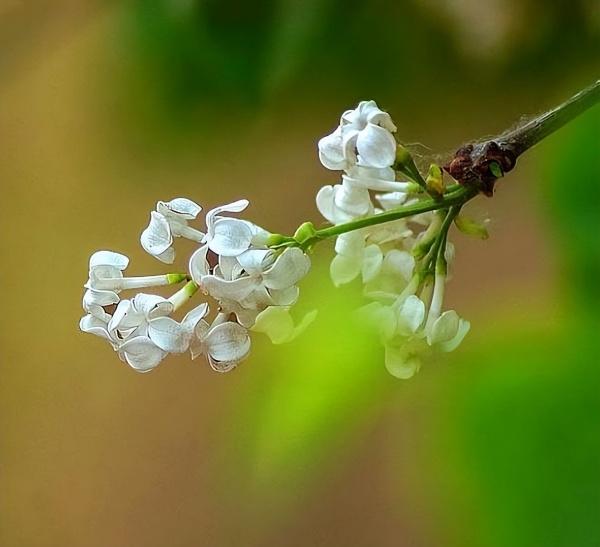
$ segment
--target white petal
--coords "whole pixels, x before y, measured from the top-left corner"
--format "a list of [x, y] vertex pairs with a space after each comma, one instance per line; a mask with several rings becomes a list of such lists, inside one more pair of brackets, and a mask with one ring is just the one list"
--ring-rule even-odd
[[406, 351], [404, 347], [390, 346], [385, 346], [385, 366], [389, 373], [399, 379], [410, 379], [419, 370], [421, 363], [419, 356]]
[[225, 322], [210, 329], [204, 341], [208, 353], [213, 360], [217, 362], [223, 362], [238, 361], [244, 358], [249, 353], [250, 347], [250, 340], [247, 329], [236, 323], [230, 322]]
[[245, 221], [231, 218], [220, 218], [214, 223], [212, 239], [208, 243], [210, 249], [217, 254], [225, 256], [237, 256], [249, 248], [252, 238], [252, 231], [250, 227]]
[[188, 337], [186, 332], [178, 322], [169, 317], [160, 317], [150, 321], [148, 329], [148, 336], [158, 347], [167, 352], [182, 353], [188, 350], [191, 334]]
[[130, 300], [122, 300], [118, 305], [114, 312], [112, 317], [109, 322], [107, 327], [109, 332], [117, 338], [117, 330], [119, 338], [125, 338], [131, 334], [136, 328], [145, 323], [145, 319], [144, 315], [136, 310]]
[[240, 212], [246, 209], [249, 204], [249, 200], [243, 199], [225, 205], [214, 208], [209, 211], [206, 216], [206, 223], [209, 237], [212, 237], [214, 233], [213, 228], [217, 215], [218, 215], [224, 212]]
[[166, 299], [160, 296], [152, 294], [138, 293], [132, 300], [133, 305], [137, 312], [142, 313], [146, 318], [150, 319], [167, 315], [173, 311], [173, 304]]
[[362, 266], [361, 258], [354, 256], [336, 255], [333, 259], [330, 265], [330, 275], [333, 282], [336, 287], [351, 282], [360, 274]]
[[259, 310], [257, 309], [246, 309], [239, 307], [233, 312], [236, 317], [239, 324], [248, 329], [253, 326], [256, 320]]
[[317, 208], [323, 217], [326, 218], [329, 222], [334, 223], [336, 219], [334, 213], [334, 187], [330, 185], [321, 188], [318, 192], [316, 196], [316, 202]]
[[405, 192], [410, 188], [409, 183], [395, 181], [395, 172], [391, 167], [381, 168], [369, 167], [358, 165], [352, 167], [346, 174], [342, 176], [343, 181], [347, 184], [376, 191], [388, 191]]
[[242, 268], [249, 273], [261, 273], [268, 267], [272, 265], [273, 259], [276, 255], [275, 252], [269, 249], [251, 249], [244, 252], [237, 257], [237, 260]]
[[194, 202], [186, 198], [176, 198], [167, 202], [160, 201], [157, 205], [157, 210], [166, 216], [170, 213], [174, 213], [182, 217], [187, 220], [195, 219], [202, 209], [202, 207]]
[[218, 259], [218, 265], [213, 269], [213, 274], [221, 277], [226, 280], [232, 280], [236, 279], [244, 274], [244, 270], [237, 260], [237, 257], [230, 257], [221, 255]]
[[271, 233], [264, 229], [252, 223], [247, 221], [247, 222], [251, 229], [253, 234], [251, 242], [253, 246], [258, 247], [263, 247], [267, 245], [268, 240]]
[[356, 230], [354, 231], [345, 233], [338, 236], [335, 243], [335, 250], [337, 254], [348, 256], [362, 257], [365, 244], [365, 235], [362, 230]]
[[114, 341], [111, 337], [107, 329], [107, 325], [105, 322], [90, 314], [89, 314], [81, 318], [79, 326], [81, 331], [95, 335], [105, 339], [114, 344]]
[[365, 248], [362, 263], [362, 274], [363, 282], [366, 283], [374, 279], [380, 272], [383, 260], [383, 254], [379, 246], [372, 243]]
[[189, 332], [194, 332], [197, 325], [209, 312], [209, 306], [207, 303], [203, 303], [193, 309], [186, 314], [181, 323], [182, 327]]
[[161, 214], [152, 210], [149, 226], [142, 232], [140, 239], [141, 244], [145, 251], [154, 256], [164, 253], [171, 245], [173, 241], [172, 234], [167, 219]]
[[[344, 184], [334, 187], [334, 206], [346, 215], [347, 219], [353, 219], [368, 214], [372, 207], [371, 199], [368, 191], [364, 188], [349, 186]], [[336, 214], [334, 210], [334, 215]]]
[[238, 302], [249, 295], [257, 285], [257, 279], [246, 276], [230, 281], [222, 279], [213, 275], [209, 275], [202, 278], [201, 286], [204, 292], [217, 300], [232, 300]]
[[283, 253], [276, 259], [274, 264], [263, 274], [264, 285], [271, 289], [285, 289], [294, 285], [308, 273], [311, 263], [309, 258], [303, 251], [298, 248], [290, 248], [283, 251]]
[[363, 108], [363, 114], [365, 117], [367, 122], [381, 126], [391, 132], [395, 132], [397, 129], [388, 113], [379, 109], [374, 101], [369, 101]]
[[209, 271], [209, 265], [207, 259], [208, 245], [204, 245], [199, 248], [191, 255], [188, 266], [191, 277], [199, 285], [203, 276], [208, 275]]
[[123, 354], [128, 364], [138, 372], [148, 372], [157, 366], [167, 354], [152, 342], [148, 337], [143, 336], [139, 336], [128, 340], [121, 345], [120, 350]]
[[117, 304], [120, 300], [118, 294], [112, 291], [104, 290], [98, 290], [89, 288], [84, 294], [83, 301], [83, 307], [86, 311], [92, 307], [98, 307], [108, 306], [113, 304]]
[[206, 347], [204, 341], [206, 334], [210, 329], [210, 325], [204, 320], [200, 320], [196, 325], [192, 337], [190, 345], [190, 351], [192, 360], [196, 359], [200, 355], [206, 353]]
[[406, 336], [416, 333], [423, 323], [425, 316], [425, 304], [421, 299], [414, 295], [411, 295], [402, 302], [397, 310], [397, 333]]
[[116, 268], [121, 271], [127, 268], [129, 261], [128, 257], [124, 255], [110, 251], [97, 251], [90, 258], [89, 265], [90, 269], [99, 266], [111, 266]]
[[394, 249], [386, 253], [382, 268], [385, 273], [395, 277], [397, 276], [401, 277], [404, 281], [409, 281], [412, 277], [415, 265], [415, 259], [410, 252]]
[[290, 306], [294, 304], [297, 300], [299, 296], [299, 288], [296, 286], [292, 286], [285, 289], [277, 290], [279, 289], [270, 289], [269, 291], [273, 304], [280, 306]]
[[319, 158], [322, 164], [327, 168], [331, 170], [344, 170], [348, 165], [344, 155], [341, 132], [338, 127], [333, 133], [322, 138], [318, 141]]
[[173, 247], [168, 247], [164, 252], [154, 255], [155, 258], [162, 262], [166, 264], [171, 264], [174, 262], [175, 256], [175, 251]]
[[296, 327], [287, 307], [272, 306], [267, 308], [257, 316], [255, 324], [251, 330], [266, 334], [274, 344], [280, 344], [289, 342], [298, 336], [313, 322], [318, 312], [314, 310], [306, 314]]
[[396, 147], [396, 143], [390, 132], [380, 127], [370, 123], [359, 135], [356, 144], [361, 164], [367, 166], [384, 168], [390, 166], [395, 162]]
[[440, 349], [445, 352], [450, 352], [455, 350], [459, 346], [466, 335], [470, 329], [470, 322], [461, 318], [459, 321], [459, 326], [456, 335], [449, 341], [440, 343]]
[[439, 343], [449, 342], [458, 334], [460, 319], [457, 313], [453, 310], [450, 310], [443, 313], [435, 320], [428, 333], [427, 340], [430, 346]]
[[400, 206], [405, 203], [409, 195], [404, 191], [392, 191], [384, 194], [378, 194], [375, 196], [383, 208], [385, 210], [389, 210]]

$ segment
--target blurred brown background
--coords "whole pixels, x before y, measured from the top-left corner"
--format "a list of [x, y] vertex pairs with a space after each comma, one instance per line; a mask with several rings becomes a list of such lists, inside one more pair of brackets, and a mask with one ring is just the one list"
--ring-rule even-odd
[[[486, 243], [454, 235], [458, 253], [448, 303], [473, 322], [472, 331], [459, 351], [426, 368], [408, 383], [387, 376], [378, 344], [346, 317], [359, 301], [359, 286], [334, 291], [326, 275], [331, 248], [318, 249], [299, 309], [320, 309], [319, 320], [294, 344], [274, 347], [257, 337], [252, 356], [232, 374], [217, 375], [205, 363], [172, 356], [150, 375], [140, 375], [125, 367], [102, 341], [77, 331], [89, 255], [102, 247], [130, 255], [132, 275], [159, 273], [164, 267], [142, 252], [138, 238], [156, 201], [185, 195], [207, 208], [245, 196], [251, 201], [250, 218], [265, 227], [288, 234], [302, 221], [319, 219], [313, 200], [319, 187], [336, 179], [317, 162], [316, 140], [333, 128], [341, 111], [369, 97], [393, 114], [402, 139], [424, 155], [451, 151], [466, 140], [493, 134], [560, 101], [597, 78], [600, 20], [597, 2], [528, 0], [361, 2], [334, 0], [231, 2], [180, 0], [90, 2], [6, 0], [0, 4], [1, 273], [4, 301], [0, 332], [0, 545], [10, 547], [341, 545], [348, 546], [591, 546], [600, 544], [600, 419], [598, 358], [600, 122], [598, 107], [527, 155], [490, 200], [480, 198], [474, 208], [491, 214], [493, 236]], [[181, 265], [192, 246], [177, 245]]]

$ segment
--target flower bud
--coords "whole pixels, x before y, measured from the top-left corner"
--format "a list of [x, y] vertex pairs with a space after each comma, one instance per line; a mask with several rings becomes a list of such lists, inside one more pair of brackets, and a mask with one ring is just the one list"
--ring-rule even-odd
[[412, 156], [407, 148], [400, 144], [398, 144], [396, 150], [395, 166], [397, 170], [401, 170], [398, 168], [401, 166], [410, 166], [414, 164], [414, 160], [413, 160]]
[[303, 243], [311, 238], [316, 234], [316, 230], [311, 222], [306, 222], [301, 224], [298, 228], [294, 234], [293, 238], [299, 243]]
[[431, 164], [428, 173], [426, 180], [426, 188], [429, 193], [433, 195], [439, 196], [443, 195], [445, 188], [445, 184], [443, 178], [443, 174], [442, 170], [439, 166], [435, 164]]
[[454, 222], [456, 226], [459, 230], [465, 234], [477, 237], [484, 240], [489, 238], [489, 234], [484, 224], [477, 222], [470, 218], [466, 217], [462, 215], [458, 215], [455, 219]]
[[288, 238], [280, 234], [272, 233], [267, 238], [265, 243], [267, 247], [274, 247], [279, 245], [285, 242]]

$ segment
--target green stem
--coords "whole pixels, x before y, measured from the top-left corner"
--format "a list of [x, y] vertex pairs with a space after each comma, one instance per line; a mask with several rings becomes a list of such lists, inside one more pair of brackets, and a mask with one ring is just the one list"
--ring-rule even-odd
[[545, 113], [522, 126], [498, 138], [497, 141], [501, 148], [511, 149], [514, 154], [518, 156], [565, 125], [600, 101], [600, 79], [581, 91], [557, 107]]
[[446, 249], [442, 250], [441, 247], [446, 245], [447, 234], [452, 223], [460, 211], [462, 204], [453, 206], [449, 209], [439, 230], [437, 237], [430, 250], [424, 259], [425, 267], [425, 271], [429, 273], [433, 273], [435, 269], [438, 260], [443, 254]]
[[306, 249], [319, 241], [363, 228], [393, 221], [419, 214], [439, 209], [445, 209], [457, 205], [462, 205], [478, 194], [477, 190], [473, 188], [463, 187], [463, 188], [439, 199], [428, 199], [422, 200], [416, 203], [396, 208], [388, 211], [341, 224], [317, 230], [313, 237], [303, 242], [302, 247]]

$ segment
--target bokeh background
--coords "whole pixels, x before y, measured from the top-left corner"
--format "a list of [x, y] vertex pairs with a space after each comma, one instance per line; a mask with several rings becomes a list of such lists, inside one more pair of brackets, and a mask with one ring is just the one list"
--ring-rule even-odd
[[[599, 77], [600, 11], [596, 0], [430, 0], [358, 2], [351, 0], [269, 0], [221, 2], [214, 0], [139, 0], [135, 1], [3, 0], [0, 4], [0, 274], [3, 304], [0, 316], [0, 543], [1, 547], [383, 546], [444, 547], [600, 546], [600, 111], [597, 107], [528, 153], [491, 199], [480, 198], [470, 207], [492, 217], [491, 238], [484, 242], [455, 235], [457, 257], [448, 303], [472, 321], [473, 329], [461, 349], [434, 362], [408, 383], [393, 379], [384, 370], [381, 347], [348, 316], [361, 300], [358, 284], [334, 291], [326, 274], [332, 248], [325, 245], [316, 252], [312, 274], [304, 281], [299, 311], [319, 308], [319, 318], [301, 338], [287, 346], [272, 346], [256, 336], [253, 355], [231, 374], [217, 375], [204, 363], [173, 356], [150, 375], [139, 375], [123, 365], [101, 340], [81, 334], [77, 328], [89, 254], [100, 248], [114, 249], [132, 257], [131, 274], [160, 273], [163, 267], [142, 252], [137, 240], [156, 201], [184, 195], [208, 207], [245, 196], [251, 200], [250, 218], [268, 228], [289, 234], [303, 220], [319, 218], [313, 201], [317, 189], [337, 176], [319, 166], [315, 141], [333, 128], [341, 111], [369, 97], [393, 114], [401, 138], [423, 156], [452, 150], [469, 139], [492, 135], [557, 103]], [[178, 241], [181, 260], [191, 247]]]

